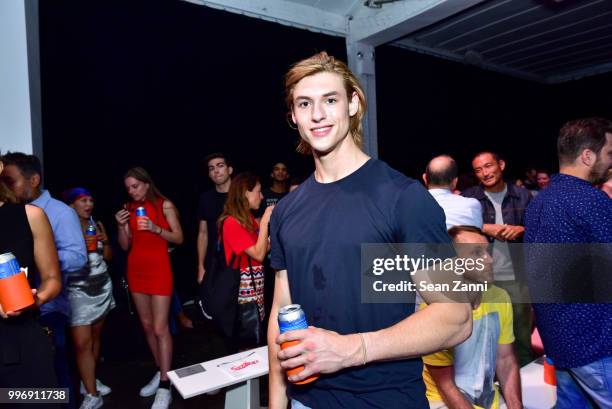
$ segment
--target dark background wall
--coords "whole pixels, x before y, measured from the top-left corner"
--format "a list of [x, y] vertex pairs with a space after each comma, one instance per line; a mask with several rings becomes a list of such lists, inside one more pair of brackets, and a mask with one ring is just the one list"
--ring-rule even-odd
[[[141, 165], [149, 170], [162, 191], [175, 202], [181, 213], [187, 242], [176, 251], [176, 278], [182, 293], [190, 292], [195, 274], [195, 210], [199, 191], [210, 186], [200, 164], [202, 156], [220, 150], [231, 156], [236, 170], [253, 170], [266, 179], [274, 162], [287, 161], [293, 174], [308, 174], [312, 169], [311, 159], [294, 153], [298, 135], [286, 126], [282, 76], [290, 64], [323, 49], [346, 61], [345, 39], [310, 32], [190, 4], [179, 0], [83, 2], [75, 0], [40, 2], [40, 30], [44, 155], [47, 187], [56, 195], [70, 186], [83, 185], [94, 191], [98, 216], [110, 226], [114, 226], [112, 215], [126, 200], [121, 176], [130, 166]], [[432, 155], [445, 152], [456, 156], [463, 171], [469, 170], [469, 158], [480, 149], [494, 149], [505, 157], [513, 174], [529, 161], [551, 169], [556, 166], [554, 141], [560, 124], [569, 119], [586, 115], [612, 116], [611, 74], [602, 75], [572, 83], [553, 86], [541, 85], [388, 46], [377, 48], [377, 90], [380, 158], [409, 175], [417, 178]]]
[[389, 46], [377, 49], [379, 155], [397, 168], [414, 177], [419, 177], [430, 158], [436, 154], [449, 153], [458, 160], [461, 172], [470, 171], [470, 159], [480, 150], [493, 150], [505, 158], [510, 176], [521, 176], [524, 167], [530, 164], [557, 172], [556, 139], [559, 128], [568, 120], [588, 116], [612, 117], [612, 94], [606, 91], [612, 83], [612, 74], [606, 74], [557, 85], [543, 85]]

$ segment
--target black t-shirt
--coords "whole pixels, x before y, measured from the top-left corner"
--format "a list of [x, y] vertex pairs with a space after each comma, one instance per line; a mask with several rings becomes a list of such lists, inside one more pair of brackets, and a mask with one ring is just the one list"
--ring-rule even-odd
[[258, 210], [254, 211], [254, 215], [258, 218], [262, 217], [264, 212], [267, 207], [272, 206], [277, 204], [279, 200], [286, 196], [289, 192], [279, 193], [272, 191], [270, 187], [262, 189], [262, 194], [264, 198]]
[[262, 202], [262, 206], [268, 207], [277, 204], [279, 200], [286, 196], [288, 192], [280, 193], [275, 192], [270, 189], [272, 188], [265, 188], [262, 192], [264, 199]]
[[[416, 311], [414, 303], [392, 304], [361, 303], [361, 243], [451, 243], [446, 231], [444, 213], [434, 199], [420, 183], [401, 174], [379, 160], [371, 159], [360, 168], [347, 177], [333, 183], [321, 184], [312, 176], [278, 203], [271, 218], [272, 268], [287, 270], [292, 302], [302, 305], [310, 325], [335, 331], [341, 334], [375, 331], [394, 325]], [[422, 376], [422, 362], [420, 358], [374, 363], [361, 368], [353, 368], [327, 375], [306, 386], [288, 385], [289, 396], [311, 408], [428, 408]]]
[[223, 193], [217, 192], [214, 188], [201, 194], [198, 207], [198, 220], [207, 222], [208, 238], [208, 246], [206, 252], [206, 258], [205, 263], [207, 267], [210, 257], [210, 255], [214, 248], [217, 242], [218, 236], [217, 220], [222, 214], [225, 202], [227, 198], [227, 193]]

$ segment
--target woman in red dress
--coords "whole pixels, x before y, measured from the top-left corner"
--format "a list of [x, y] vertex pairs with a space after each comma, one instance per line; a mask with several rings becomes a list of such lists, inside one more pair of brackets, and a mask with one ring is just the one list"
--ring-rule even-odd
[[[156, 187], [146, 170], [137, 166], [129, 170], [124, 177], [125, 186], [131, 201], [115, 215], [119, 232], [119, 243], [122, 249], [129, 252], [127, 272], [128, 285], [150, 348], [159, 369], [151, 381], [140, 390], [141, 397], [156, 395], [153, 408], [167, 408], [171, 401], [171, 397], [167, 372], [170, 368], [172, 355], [172, 339], [168, 325], [168, 316], [173, 288], [173, 281], [168, 252], [168, 242], [177, 245], [182, 243], [183, 236], [176, 207]], [[144, 207], [147, 216], [137, 218], [135, 210], [140, 207]]]
[[[267, 207], [258, 225], [250, 210], [257, 210], [263, 198], [258, 177], [246, 171], [236, 176], [232, 181], [226, 202], [224, 207], [224, 211], [219, 220], [219, 227], [222, 231], [223, 243], [227, 262], [229, 265], [232, 254], [236, 254], [236, 259], [240, 261], [240, 287], [237, 296], [238, 303], [256, 301], [259, 307], [260, 319], [264, 320], [264, 272], [262, 262], [269, 250], [268, 227], [273, 206]], [[255, 284], [253, 288], [253, 280]]]

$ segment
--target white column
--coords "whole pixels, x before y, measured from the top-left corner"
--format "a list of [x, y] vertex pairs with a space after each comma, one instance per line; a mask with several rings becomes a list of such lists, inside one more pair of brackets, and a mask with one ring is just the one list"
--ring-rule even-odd
[[363, 123], [363, 139], [364, 151], [373, 158], [378, 158], [377, 127], [376, 88], [375, 61], [375, 47], [362, 43], [352, 42], [347, 38], [347, 54], [349, 67], [355, 75], [357, 75], [366, 95], [367, 101], [367, 109]]
[[38, 45], [38, 0], [1, 0], [0, 5], [0, 149], [3, 153], [8, 150], [35, 153], [42, 159], [42, 137], [40, 91], [40, 69]]

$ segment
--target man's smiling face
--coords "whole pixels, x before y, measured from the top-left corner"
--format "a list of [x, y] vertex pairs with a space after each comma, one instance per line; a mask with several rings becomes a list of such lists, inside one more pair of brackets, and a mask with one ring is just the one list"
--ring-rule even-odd
[[334, 150], [349, 134], [351, 116], [357, 113], [359, 103], [356, 93], [349, 99], [345, 90], [342, 77], [334, 73], [323, 72], [306, 77], [297, 83], [293, 91], [292, 119], [297, 124], [301, 137], [311, 146], [314, 151], [325, 154]]

